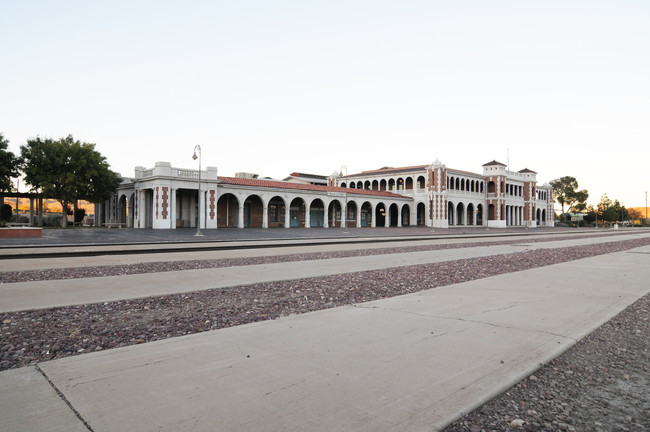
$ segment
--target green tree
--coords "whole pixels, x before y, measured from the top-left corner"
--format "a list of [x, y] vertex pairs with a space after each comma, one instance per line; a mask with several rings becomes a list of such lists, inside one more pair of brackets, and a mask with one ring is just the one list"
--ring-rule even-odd
[[550, 183], [553, 188], [553, 195], [555, 199], [562, 207], [562, 213], [565, 214], [565, 206], [566, 204], [571, 212], [571, 210], [579, 212], [585, 210], [586, 206], [586, 200], [588, 199], [589, 195], [587, 190], [578, 190], [578, 181], [573, 177], [569, 176], [565, 176], [561, 178], [551, 181]]
[[597, 210], [599, 215], [599, 220], [607, 222], [613, 222], [629, 220], [630, 216], [627, 210], [618, 200], [613, 201], [606, 195], [608, 194], [603, 194], [599, 203], [597, 206]]
[[19, 160], [8, 148], [9, 141], [5, 139], [2, 133], [0, 133], [0, 192], [11, 192], [13, 189], [13, 184], [11, 179], [19, 176]]
[[[113, 194], [120, 182], [119, 174], [111, 171], [105, 157], [95, 150], [95, 144], [85, 143], [73, 140], [72, 134], [58, 140], [44, 139], [38, 137], [28, 140], [26, 145], [21, 146], [21, 165], [25, 176], [25, 180], [31, 188], [59, 201], [64, 209], [68, 208], [70, 204], [82, 199], [95, 202], [107, 199]], [[62, 226], [66, 226], [68, 218], [62, 217]]]

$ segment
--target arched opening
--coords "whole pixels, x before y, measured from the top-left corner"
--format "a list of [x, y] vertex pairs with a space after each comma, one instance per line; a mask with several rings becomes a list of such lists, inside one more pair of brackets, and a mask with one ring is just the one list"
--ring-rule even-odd
[[482, 182], [480, 182], [480, 193], [483, 193], [484, 191], [484, 183]]
[[396, 227], [398, 224], [398, 214], [399, 210], [397, 205], [392, 203], [389, 207], [390, 214], [389, 225], [391, 227]]
[[381, 227], [385, 226], [386, 217], [387, 217], [385, 205], [382, 203], [380, 203], [376, 205], [375, 209], [375, 213], [376, 227]]
[[357, 206], [356, 202], [352, 201], [347, 202], [346, 221], [346, 227], [355, 227], [356, 225], [357, 211]]
[[379, 184], [377, 180], [373, 180], [372, 185], [372, 190], [377, 191], [379, 190]]
[[410, 207], [408, 204], [404, 204], [401, 209], [401, 222], [402, 226], [410, 226]]
[[425, 180], [424, 176], [419, 176], [417, 179], [417, 189], [420, 190], [424, 189], [425, 187]]
[[496, 212], [496, 208], [494, 204], [489, 204], [488, 207], [488, 220], [496, 220], [497, 215]]
[[365, 181], [364, 185], [364, 189], [369, 190], [371, 189], [371, 184], [369, 180]]
[[346, 188], [347, 186], [346, 182], [341, 182], [339, 186], [339, 187]]
[[536, 214], [536, 220], [539, 224], [539, 222], [541, 218], [541, 213], [540, 209], [537, 209]]
[[448, 225], [451, 226], [455, 225], [455, 207], [453, 203], [454, 202], [449, 201], [448, 204], [448, 210], [447, 214], [448, 218]]
[[457, 219], [456, 224], [459, 225], [464, 225], [465, 223], [465, 208], [463, 203], [459, 203], [457, 207]]
[[[118, 223], [125, 224], [126, 227], [127, 219], [127, 200], [126, 195], [121, 195], [119, 199], [118, 208]], [[169, 209], [166, 210], [169, 211]]]
[[361, 212], [360, 216], [361, 226], [364, 227], [372, 226], [372, 207], [370, 203], [368, 202], [364, 202], [361, 207]]
[[427, 218], [426, 209], [426, 207], [424, 203], [418, 203], [416, 213], [417, 211], [417, 226], [425, 226], [426, 224], [427, 219], [429, 220], [432, 218]]
[[362, 181], [358, 181], [356, 187], [358, 189], [363, 189], [363, 183]]
[[482, 204], [478, 204], [476, 210], [476, 225], [483, 225], [483, 221], [484, 217], [483, 212], [483, 206]]
[[388, 190], [391, 191], [395, 191], [395, 183], [396, 185], [395, 179], [390, 178], [388, 182]]
[[305, 221], [305, 214], [306, 208], [305, 201], [301, 198], [295, 198], [291, 201], [290, 208], [290, 227], [293, 228], [300, 227], [304, 227]]
[[405, 181], [405, 190], [413, 190], [413, 178], [411, 177], [407, 177]]
[[403, 178], [398, 178], [397, 181], [397, 190], [403, 190], [405, 189], [405, 185], [404, 180]]
[[545, 225], [547, 221], [546, 213], [546, 209], [542, 210], [542, 214], [541, 221], [544, 222]]
[[467, 207], [467, 225], [474, 225], [475, 223], [475, 210], [473, 204], [469, 204]]
[[464, 191], [465, 189], [465, 179], [461, 179], [460, 188], [461, 191]]
[[457, 178], [455, 180], [455, 190], [460, 190], [460, 180], [461, 179]]
[[338, 200], [334, 200], [328, 205], [329, 221], [329, 227], [341, 227], [342, 213], [341, 215], [342, 208], [342, 204]]
[[272, 227], [285, 227], [286, 209], [286, 205], [284, 200], [280, 196], [275, 196], [269, 201], [268, 208], [268, 217], [267, 226], [271, 228]]
[[128, 227], [134, 227], [134, 196], [136, 196], [132, 193], [129, 198], [128, 201]]
[[[495, 194], [496, 192], [496, 185], [494, 181], [490, 181], [487, 185], [487, 193], [490, 194]], [[492, 220], [491, 218], [490, 220]]]
[[316, 199], [310, 203], [310, 227], [324, 227], [325, 209], [324, 203], [320, 199]]
[[382, 179], [379, 184], [380, 184], [380, 191], [386, 191], [387, 189], [387, 183], [385, 179]]
[[220, 196], [217, 201], [217, 227], [238, 227], [238, 218], [239, 204], [237, 198], [232, 193], [227, 193]]
[[263, 225], [263, 203], [260, 197], [256, 195], [249, 195], [244, 202], [243, 217], [244, 227], [249, 228], [261, 228]]

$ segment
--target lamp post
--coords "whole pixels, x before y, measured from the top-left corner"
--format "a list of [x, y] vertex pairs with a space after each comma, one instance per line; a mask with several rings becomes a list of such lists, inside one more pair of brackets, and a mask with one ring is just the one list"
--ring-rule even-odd
[[[203, 236], [200, 229], [201, 220], [200, 222], [201, 214], [201, 149], [200, 145], [195, 145], [194, 152], [192, 158], [194, 160], [199, 159], [198, 179], [198, 183], [197, 212], [197, 231], [195, 236]], [[197, 156], [197, 150], [198, 152], [198, 157]]]
[[[342, 219], [344, 226], [343, 226], [345, 229], [344, 233], [348, 233], [347, 228], [347, 207], [348, 203], [347, 201], [348, 197], [347, 194], [347, 190], [346, 190], [345, 195], [345, 205], [343, 213], [343, 217]], [[340, 172], [340, 176], [343, 177], [343, 170], [345, 167], [345, 174], [347, 177], [347, 166], [343, 165], [341, 168]], [[349, 187], [349, 184], [346, 184], [346, 188]]]

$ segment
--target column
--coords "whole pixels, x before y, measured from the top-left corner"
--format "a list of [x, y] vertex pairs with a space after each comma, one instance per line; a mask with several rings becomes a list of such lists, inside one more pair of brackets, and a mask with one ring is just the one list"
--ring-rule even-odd
[[268, 228], [268, 203], [264, 202], [263, 205], [263, 213], [262, 228]]
[[41, 227], [43, 226], [43, 198], [41, 197], [39, 197], [38, 202], [38, 226]]
[[325, 228], [329, 228], [329, 204], [324, 204], [324, 216], [323, 227]]
[[285, 223], [284, 227], [286, 228], [290, 228], [290, 204], [289, 206], [285, 206]]
[[310, 221], [311, 219], [310, 208], [305, 201], [305, 209], [304, 226], [305, 228], [309, 228], [311, 227], [311, 223]]
[[237, 228], [243, 229], [244, 227], [244, 204], [243, 202], [239, 204], [238, 215], [238, 224]]
[[34, 204], [34, 200], [31, 196], [30, 198], [30, 208], [29, 225], [30, 227], [34, 226]]
[[176, 223], [177, 215], [177, 204], [176, 199], [177, 189], [169, 187], [169, 191], [168, 202], [170, 222], [170, 229], [177, 229]]

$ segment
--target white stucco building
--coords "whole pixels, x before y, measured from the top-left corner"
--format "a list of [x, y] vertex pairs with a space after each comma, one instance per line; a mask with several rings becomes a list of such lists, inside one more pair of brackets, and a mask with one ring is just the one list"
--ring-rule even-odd
[[283, 227], [380, 227], [429, 226], [443, 228], [458, 226], [482, 226], [498, 228], [513, 226], [552, 226], [554, 222], [552, 187], [547, 184], [538, 187], [535, 172], [527, 169], [515, 172], [507, 169], [506, 165], [496, 161], [484, 164], [481, 174], [449, 168], [437, 160], [433, 164], [398, 168], [389, 167], [348, 175], [333, 174], [328, 176], [293, 175], [282, 181], [257, 178], [249, 174], [227, 177], [218, 176], [216, 167], [208, 167], [201, 172], [201, 188], [199, 193], [199, 170], [176, 168], [165, 162], [157, 162], [153, 168], [136, 167], [134, 178], [125, 179], [114, 198], [96, 207], [97, 220], [101, 223], [111, 222], [137, 228], [170, 229], [199, 226], [203, 229], [258, 227], [262, 228]]

